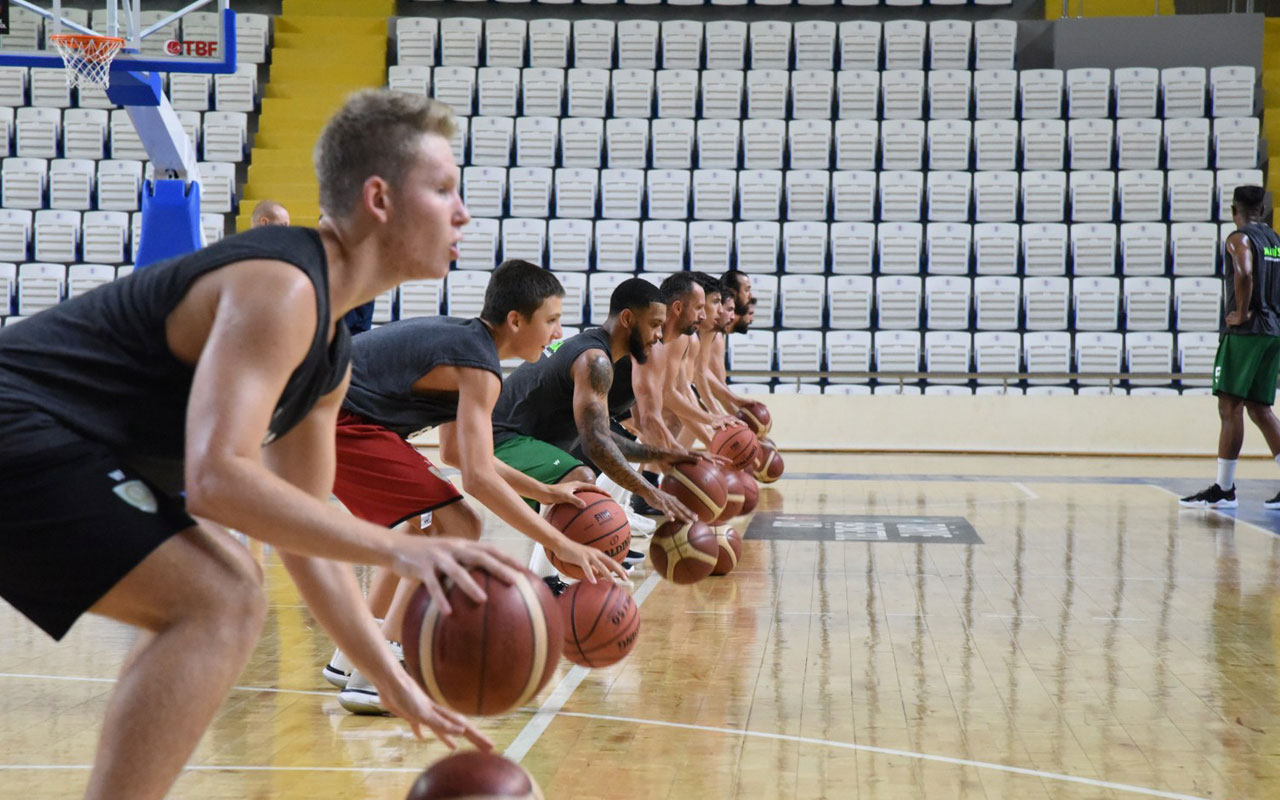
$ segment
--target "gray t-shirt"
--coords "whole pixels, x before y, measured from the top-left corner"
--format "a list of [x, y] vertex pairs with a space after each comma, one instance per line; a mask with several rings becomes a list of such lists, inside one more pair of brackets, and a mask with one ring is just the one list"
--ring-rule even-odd
[[457, 416], [458, 392], [413, 393], [412, 385], [437, 367], [448, 366], [483, 369], [503, 378], [495, 340], [487, 327], [479, 318], [425, 317], [392, 322], [352, 338], [352, 379], [343, 408], [407, 438], [417, 431], [454, 421]]

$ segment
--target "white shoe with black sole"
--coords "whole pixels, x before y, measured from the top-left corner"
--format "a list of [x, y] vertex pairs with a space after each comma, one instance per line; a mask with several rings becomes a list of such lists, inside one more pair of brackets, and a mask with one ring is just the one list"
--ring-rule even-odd
[[350, 674], [349, 679], [344, 689], [338, 695], [340, 705], [348, 712], [359, 715], [386, 715], [390, 713], [381, 703], [377, 688], [357, 670]]

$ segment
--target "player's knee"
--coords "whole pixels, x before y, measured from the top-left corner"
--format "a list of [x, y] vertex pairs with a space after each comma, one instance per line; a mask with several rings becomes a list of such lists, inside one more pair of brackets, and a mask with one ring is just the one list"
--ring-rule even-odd
[[1272, 410], [1270, 406], [1255, 402], [1246, 402], [1245, 407], [1251, 420], [1255, 422], [1262, 422], [1268, 420], [1272, 415]]
[[596, 476], [592, 470], [584, 465], [582, 465], [572, 470], [563, 477], [559, 482], [562, 483], [575, 481], [588, 482], [594, 482]]

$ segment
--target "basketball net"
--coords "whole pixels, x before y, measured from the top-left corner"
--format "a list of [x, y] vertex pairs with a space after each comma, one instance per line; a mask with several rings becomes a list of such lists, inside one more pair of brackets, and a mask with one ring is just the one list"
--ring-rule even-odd
[[76, 34], [56, 34], [49, 37], [56, 46], [63, 59], [66, 69], [67, 85], [71, 87], [96, 86], [108, 88], [111, 62], [126, 42], [123, 38]]

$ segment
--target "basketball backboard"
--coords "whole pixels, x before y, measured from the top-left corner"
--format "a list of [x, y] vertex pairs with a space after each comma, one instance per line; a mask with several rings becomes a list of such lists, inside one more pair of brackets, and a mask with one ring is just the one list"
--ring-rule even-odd
[[56, 0], [0, 0], [0, 22], [7, 22], [0, 34], [0, 67], [15, 66], [57, 68], [62, 66], [62, 59], [49, 37], [62, 32], [121, 37], [125, 40], [124, 48], [116, 57], [111, 71], [229, 73], [236, 69], [235, 18], [227, 0], [196, 0], [176, 9], [164, 7], [175, 4], [161, 0], [145, 4], [143, 0], [104, 0], [74, 5]]

